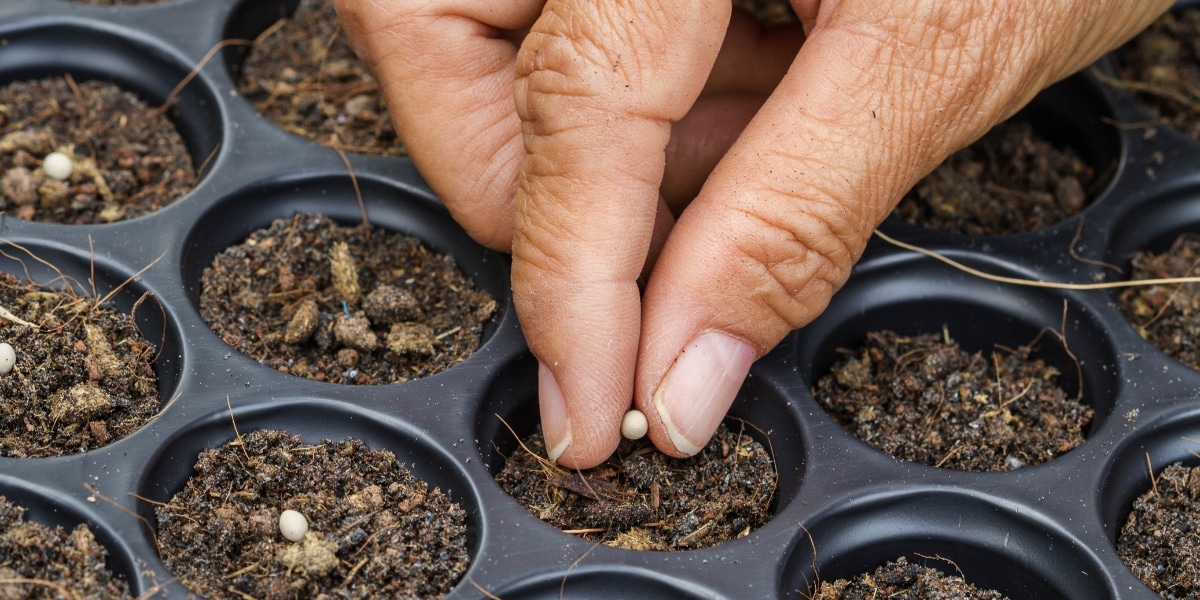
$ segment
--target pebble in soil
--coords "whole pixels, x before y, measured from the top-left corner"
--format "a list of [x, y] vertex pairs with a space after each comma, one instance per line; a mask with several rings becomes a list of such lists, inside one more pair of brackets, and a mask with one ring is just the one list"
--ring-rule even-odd
[[94, 535], [87, 525], [81, 523], [68, 533], [61, 527], [50, 527], [24, 519], [25, 509], [0, 496], [0, 600], [51, 600], [61, 598], [80, 600], [107, 600], [132, 598], [127, 582], [113, 574], [106, 565], [107, 550], [95, 540]]
[[775, 466], [769, 453], [738, 424], [733, 432], [723, 424], [708, 445], [697, 456], [675, 460], [655, 450], [647, 440], [623, 440], [616, 453], [600, 466], [582, 471], [565, 470], [547, 461], [540, 431], [531, 435], [507, 459], [495, 479], [515, 500], [538, 518], [565, 531], [615, 547], [640, 550], [667, 551], [707, 547], [742, 536], [766, 523], [771, 517], [771, 503], [777, 481]]
[[[66, 76], [39, 80], [14, 82], [0, 88], [0, 188], [0, 210], [21, 219], [69, 224], [107, 223], [145, 215], [170, 204], [193, 188], [197, 175], [182, 137], [163, 113], [111, 83], [98, 81], [76, 82]], [[73, 158], [73, 172], [65, 182], [47, 177], [42, 167], [43, 158], [56, 151]]]
[[1172, 600], [1194, 600], [1200, 596], [1200, 539], [1197, 535], [1197, 525], [1200, 521], [1200, 467], [1188, 468], [1178, 462], [1162, 470], [1155, 480], [1154, 486], [1136, 499], [1117, 540], [1117, 554], [1144, 583], [1165, 598]]
[[1155, 118], [1178, 129], [1194, 139], [1200, 139], [1200, 9], [1191, 8], [1166, 13], [1114, 55], [1117, 65], [1118, 79], [1111, 79], [1102, 74], [1097, 75], [1112, 86], [1134, 93], [1145, 109]]
[[127, 436], [151, 420], [160, 408], [155, 374], [152, 367], [157, 355], [155, 346], [143, 338], [130, 316], [67, 289], [47, 289], [6, 274], [0, 274], [0, 306], [27, 325], [9, 318], [0, 319], [0, 338], [15, 348], [16, 362], [13, 371], [0, 377], [0, 456], [23, 458], [53, 456], [83, 452]]
[[888, 599], [923, 600], [1007, 600], [1006, 596], [995, 590], [982, 590], [967, 582], [960, 576], [949, 576], [940, 570], [910, 563], [904, 556], [876, 568], [874, 572], [860, 575], [852, 579], [841, 579], [830, 582], [821, 582], [814, 594], [803, 596], [811, 600], [865, 600]]
[[[1196, 369], [1200, 368], [1200, 284], [1176, 284], [1132, 287], [1121, 290], [1117, 295], [1117, 304], [1123, 314], [1141, 336], [1161, 351]], [[1200, 276], [1200, 235], [1184, 234], [1177, 238], [1164, 253], [1138, 252], [1132, 257], [1130, 280], [1136, 280]]]
[[893, 214], [905, 222], [940, 231], [972, 235], [1006, 235], [1038, 230], [1054, 225], [1078, 213], [1094, 193], [1097, 179], [1093, 169], [1071, 147], [1059, 147], [1041, 137], [1027, 122], [1007, 121], [997, 126], [974, 144], [952, 155], [904, 196]]
[[260, 40], [242, 65], [238, 82], [239, 91], [262, 113], [286, 130], [324, 145], [359, 153], [394, 156], [404, 154], [379, 87], [365, 66], [353, 52], [337, 17], [332, 0], [301, 0], [296, 10], [277, 31]]
[[[465, 572], [468, 564], [466, 513], [441, 490], [415, 478], [388, 450], [371, 450], [360, 440], [306, 444], [297, 436], [278, 430], [257, 430], [221, 447], [202, 451], [195, 465], [195, 473], [174, 497], [156, 508], [158, 553], [173, 574], [192, 591], [208, 599], [375, 598], [438, 598], [446, 595]], [[279, 530], [280, 512], [291, 508], [306, 515], [310, 527], [300, 543], [286, 540]]]
[[369, 240], [364, 225], [342, 226], [322, 215], [299, 213], [291, 218], [275, 220], [269, 227], [251, 234], [244, 243], [223, 250], [201, 276], [200, 315], [229, 345], [260, 362], [284, 372], [316, 380], [352, 384], [394, 383], [429, 376], [461, 362], [479, 348], [483, 328], [498, 304], [461, 274], [452, 257], [433, 253], [418, 240], [371, 226]]
[[842, 351], [846, 356], [818, 381], [813, 394], [839, 423], [865, 442], [900, 459], [951, 469], [974, 471], [1006, 471], [1046, 462], [1084, 443], [1083, 431], [1092, 420], [1094, 410], [1070, 396], [1057, 384], [1060, 371], [1033, 357], [1029, 346], [1013, 350], [998, 347], [986, 357], [982, 352], [968, 353], [951, 340], [948, 333], [904, 336], [886, 330], [868, 333], [862, 347]]

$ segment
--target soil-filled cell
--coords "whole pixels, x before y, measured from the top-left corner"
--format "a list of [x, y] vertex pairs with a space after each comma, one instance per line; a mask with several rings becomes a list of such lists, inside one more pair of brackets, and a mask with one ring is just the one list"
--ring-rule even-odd
[[633, 568], [612, 569], [592, 568], [580, 564], [580, 567], [566, 572], [556, 572], [533, 577], [496, 591], [484, 590], [493, 597], [498, 597], [507, 600], [555, 600], [585, 598], [602, 598], [607, 600], [714, 600], [723, 597], [692, 582], [672, 580], [660, 574]]
[[1200, 139], [1200, 47], [1195, 43], [1200, 37], [1200, 6], [1169, 11], [1116, 53], [1115, 60], [1118, 65], [1118, 77], [1114, 79], [1104, 78], [1107, 84], [1133, 94], [1156, 121], [1172, 126], [1194, 139]]

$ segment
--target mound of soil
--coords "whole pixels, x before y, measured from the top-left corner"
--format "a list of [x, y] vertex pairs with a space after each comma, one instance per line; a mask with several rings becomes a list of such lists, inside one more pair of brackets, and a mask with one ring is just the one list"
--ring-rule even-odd
[[863, 346], [850, 352], [817, 382], [813, 395], [843, 427], [869, 444], [900, 459], [951, 469], [975, 471], [1006, 471], [1046, 462], [1084, 443], [1083, 431], [1092, 419], [1093, 409], [1072, 398], [1055, 383], [1061, 373], [1032, 356], [1028, 346], [1015, 350], [997, 348], [986, 358], [981, 351], [970, 355], [950, 339], [948, 333], [902, 336], [889, 331], [869, 332]]
[[[212, 600], [256, 598], [438, 598], [444, 596], [465, 573], [468, 563], [466, 513], [439, 488], [431, 489], [402, 466], [390, 451], [369, 450], [363, 442], [354, 439], [310, 445], [283, 431], [263, 430], [252, 432], [222, 447], [203, 451], [195, 464], [195, 473], [169, 503], [157, 507], [157, 541], [161, 558], [180, 581], [194, 592]], [[287, 508], [301, 512], [311, 524], [302, 541], [290, 543], [279, 531], [279, 514]]]
[[640, 550], [667, 551], [707, 547], [742, 536], [766, 523], [771, 518], [770, 508], [778, 477], [772, 458], [763, 447], [740, 428], [735, 434], [722, 425], [701, 454], [685, 459], [673, 459], [659, 452], [646, 440], [623, 440], [616, 453], [601, 466], [581, 471], [569, 471], [555, 466], [545, 458], [545, 446], [540, 431], [523, 440], [523, 447], [513, 452], [495, 477], [500, 486], [531, 513], [566, 532], [615, 547]]
[[302, 0], [295, 12], [280, 28], [256, 45], [242, 66], [238, 83], [240, 92], [262, 113], [286, 130], [324, 145], [358, 153], [393, 156], [406, 154], [398, 138], [378, 85], [352, 50], [338, 20], [332, 0]]
[[1183, 132], [1194, 139], [1200, 139], [1200, 42], [1200, 9], [1192, 8], [1166, 13], [1114, 55], [1118, 68], [1118, 80], [1103, 79], [1111, 85], [1131, 91], [1151, 115]]
[[1157, 476], [1154, 486], [1136, 499], [1117, 540], [1117, 554], [1145, 584], [1169, 600], [1193, 600], [1200, 594], [1200, 538], [1196, 534], [1197, 523], [1200, 523], [1200, 467], [1189, 468], [1178, 462], [1167, 467]]
[[809, 600], [867, 600], [901, 598], [908, 600], [1006, 600], [1006, 596], [994, 590], [981, 590], [965, 581], [961, 576], [949, 576], [939, 570], [909, 563], [904, 556], [876, 568], [872, 574], [862, 574], [850, 580], [843, 579], [830, 582], [821, 582], [815, 594]]
[[14, 347], [17, 359], [13, 371], [0, 377], [0, 456], [23, 458], [52, 456], [83, 452], [129, 435], [152, 419], [160, 408], [153, 364], [158, 355], [154, 345], [144, 340], [130, 316], [67, 289], [46, 289], [6, 274], [0, 274], [0, 307], [12, 314], [0, 320], [0, 338]]
[[63, 598], [82, 600], [105, 600], [132, 598], [127, 582], [115, 576], [106, 566], [107, 550], [96, 542], [94, 535], [86, 525], [80, 524], [69, 533], [60, 527], [48, 527], [24, 519], [25, 509], [0, 496], [0, 600], [52, 600]]
[[[1123, 314], [1141, 336], [1163, 352], [1195, 369], [1200, 369], [1200, 284], [1177, 284], [1125, 288], [1117, 294], [1117, 304]], [[1166, 252], [1159, 254], [1147, 252], [1135, 253], [1131, 263], [1131, 280], [1136, 280], [1200, 276], [1200, 235], [1184, 234], [1177, 238]]]
[[1071, 147], [1059, 147], [1041, 137], [1027, 122], [1007, 121], [997, 126], [977, 142], [951, 156], [915, 186], [900, 202], [893, 214], [908, 223], [940, 231], [972, 235], [1006, 235], [1034, 231], [1052, 226], [1080, 212], [1095, 192], [1097, 178], [1093, 169]]
[[[68, 76], [30, 81], [17, 81], [0, 88], [0, 131], [0, 210], [21, 219], [70, 224], [90, 224], [111, 222], [142, 216], [169, 204], [195, 187], [197, 175], [182, 137], [164, 114], [113, 84], [99, 81], [76, 82]], [[65, 182], [47, 177], [41, 167], [44, 157], [55, 150], [72, 157], [73, 172]]]
[[479, 349], [483, 327], [497, 307], [497, 302], [462, 275], [451, 256], [434, 254], [418, 240], [374, 227], [342, 226], [322, 215], [299, 213], [292, 218], [275, 220], [269, 228], [252, 233], [245, 242], [219, 253], [201, 277], [200, 315], [231, 346], [260, 362], [284, 372], [316, 380], [352, 384], [395, 383], [428, 376], [456, 365]]

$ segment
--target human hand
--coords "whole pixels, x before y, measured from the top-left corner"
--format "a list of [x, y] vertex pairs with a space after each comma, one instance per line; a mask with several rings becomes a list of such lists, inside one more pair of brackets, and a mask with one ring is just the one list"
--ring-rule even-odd
[[[1039, 90], [1086, 65], [1138, 32], [1171, 4], [1168, 0], [1040, 3], [837, 0], [792, 0], [804, 27], [761, 32], [745, 16], [732, 15], [729, 0], [666, 2], [551, 0], [384, 2], [380, 0], [339, 0], [338, 7], [351, 39], [380, 82], [402, 138], [418, 168], [472, 237], [494, 248], [513, 250], [513, 296], [531, 350], [538, 359], [542, 422], [550, 457], [569, 467], [589, 467], [605, 460], [619, 442], [619, 423], [631, 401], [649, 417], [651, 440], [668, 455], [692, 455], [705, 445], [731, 403], [753, 360], [820, 313], [844, 282], [873, 230], [911, 186], [948, 156], [1024, 106]], [[650, 267], [643, 295], [638, 278]]]

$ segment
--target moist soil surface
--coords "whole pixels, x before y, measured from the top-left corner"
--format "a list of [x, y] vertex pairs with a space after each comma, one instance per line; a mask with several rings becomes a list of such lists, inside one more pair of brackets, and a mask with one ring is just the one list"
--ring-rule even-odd
[[[203, 451], [196, 462], [195, 473], [169, 503], [156, 507], [159, 554], [175, 576], [192, 591], [208, 599], [377, 598], [440, 598], [450, 591], [468, 567], [466, 513], [442, 491], [414, 478], [389, 451], [369, 450], [363, 442], [353, 439], [309, 445], [294, 435], [274, 430], [253, 431], [222, 447]], [[279, 514], [287, 508], [301, 512], [309, 522], [309, 530], [300, 542], [290, 542], [279, 533]]]
[[[57, 78], [14, 82], [0, 88], [0, 211], [20, 219], [69, 224], [107, 223], [141, 216], [168, 205], [192, 189], [198, 177], [182, 137], [163, 113], [111, 83]], [[48, 178], [42, 168], [44, 157], [55, 150], [72, 158], [74, 169], [66, 181]]]
[[1060, 371], [1031, 356], [1030, 346], [1014, 350], [998, 347], [986, 357], [983, 352], [967, 353], [951, 340], [948, 333], [904, 336], [888, 331], [870, 332], [862, 346], [851, 351], [817, 382], [813, 395], [844, 428], [871, 445], [900, 459], [944, 468], [973, 471], [1006, 471], [1038, 464], [1055, 458], [1082, 444], [1094, 411], [1068, 395], [1056, 382]]
[[1200, 467], [1188, 468], [1179, 462], [1165, 468], [1156, 478], [1154, 486], [1135, 500], [1130, 514], [1117, 540], [1117, 554], [1143, 582], [1165, 598], [1172, 600], [1193, 600], [1200, 597], [1200, 539], [1197, 535], [1197, 525], [1200, 521]]
[[908, 223], [940, 231], [971, 235], [1006, 235], [1038, 230], [1052, 226], [1080, 212], [1096, 191], [1097, 177], [1093, 169], [1072, 148], [1056, 146], [1039, 135], [1030, 124], [1019, 121], [1007, 121], [997, 126], [974, 144], [952, 155], [904, 196], [893, 214]]
[[742, 536], [768, 522], [778, 474], [770, 454], [746, 432], [742, 424], [730, 421], [732, 430], [722, 425], [707, 446], [697, 456], [675, 460], [655, 450], [648, 440], [623, 440], [614, 456], [600, 466], [582, 471], [567, 471], [548, 462], [540, 431], [532, 434], [509, 456], [495, 480], [526, 509], [544, 521], [570, 533], [615, 547], [639, 550], [668, 551], [707, 547]]
[[97, 306], [94, 298], [65, 290], [45, 289], [7, 274], [0, 274], [0, 306], [12, 314], [0, 320], [0, 340], [15, 347], [16, 361], [13, 371], [0, 377], [0, 456], [21, 458], [54, 456], [83, 452], [129, 435], [152, 419], [160, 409], [155, 375], [152, 366], [158, 355], [154, 344], [145, 341], [130, 317], [105, 304]]
[[910, 563], [904, 556], [876, 568], [873, 573], [860, 575], [850, 580], [841, 579], [830, 582], [822, 582], [810, 600], [865, 600], [888, 599], [923, 600], [1006, 600], [1006, 596], [994, 590], [981, 590], [969, 583], [965, 582], [961, 576], [949, 576], [940, 570]]
[[106, 565], [107, 550], [96, 541], [94, 535], [85, 524], [79, 525], [69, 532], [60, 527], [49, 527], [24, 519], [25, 509], [0, 496], [0, 600], [48, 600], [66, 598], [81, 600], [108, 600], [132, 598], [127, 582], [114, 576]]
[[334, 10], [333, 0], [302, 0], [294, 14], [285, 20], [278, 29], [258, 42], [242, 65], [238, 85], [240, 91], [258, 110], [287, 131], [305, 137], [322, 145], [359, 153], [394, 156], [406, 153], [396, 133], [379, 87], [366, 68], [353, 52]]
[[[1116, 296], [1118, 306], [1123, 314], [1143, 338], [1163, 352], [1195, 369], [1200, 369], [1200, 284], [1177, 284], [1133, 287], [1121, 290]], [[1134, 255], [1131, 262], [1131, 280], [1200, 276], [1200, 235], [1184, 234], [1175, 240], [1169, 249], [1161, 254], [1141, 252]]]
[[1154, 118], [1176, 128], [1194, 139], [1200, 139], [1200, 9], [1192, 8], [1185, 10], [1168, 12], [1113, 56], [1117, 64], [1118, 80], [1111, 80], [1101, 74], [1102, 79], [1111, 85], [1132, 92]]
[[372, 226], [368, 238], [365, 225], [342, 226], [319, 214], [299, 213], [291, 218], [275, 220], [268, 228], [251, 234], [245, 242], [222, 251], [201, 277], [200, 315], [229, 345], [264, 364], [284, 372], [321, 381], [352, 384], [386, 384], [429, 376], [461, 362], [479, 348], [483, 327], [496, 309], [496, 301], [461, 274], [452, 257], [433, 253], [418, 240]]

